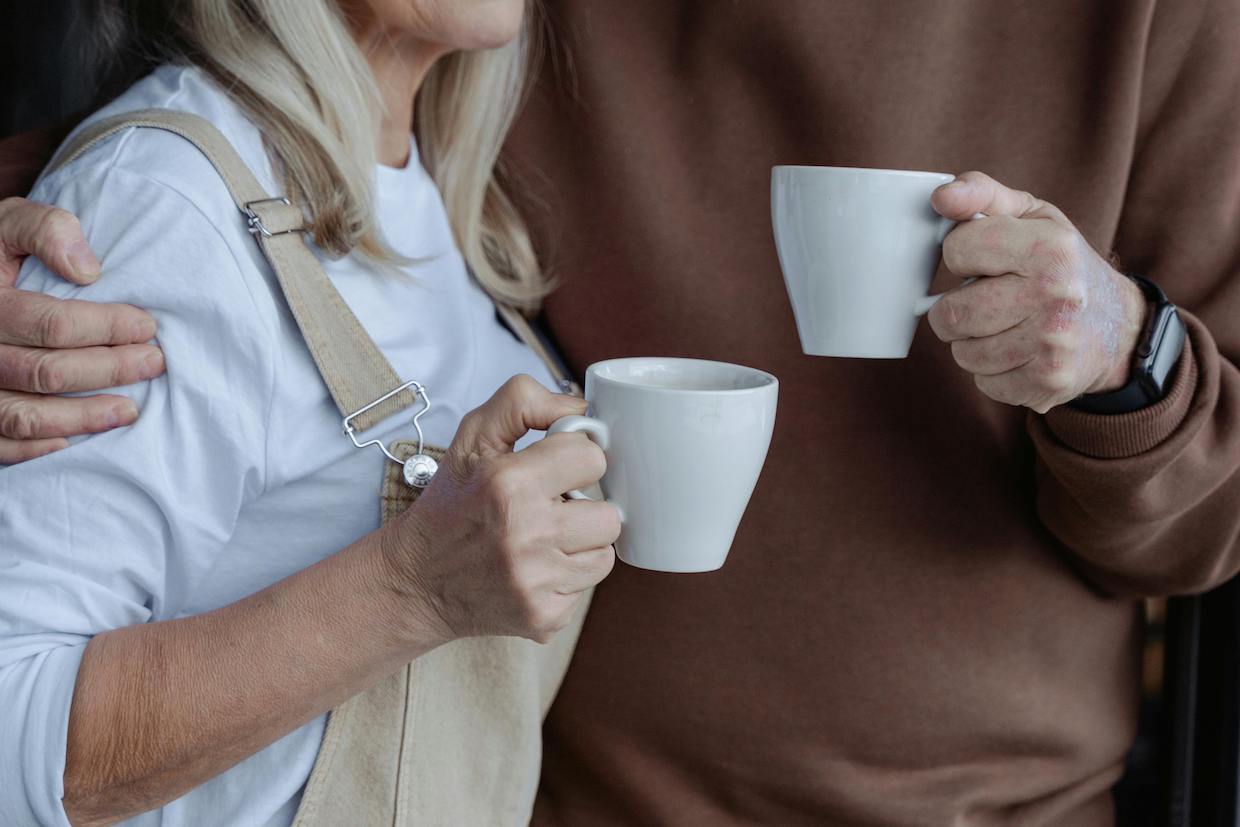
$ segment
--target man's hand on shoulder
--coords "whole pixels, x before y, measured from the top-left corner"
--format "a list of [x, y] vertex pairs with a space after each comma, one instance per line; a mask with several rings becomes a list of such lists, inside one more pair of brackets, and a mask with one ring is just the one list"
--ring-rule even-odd
[[980, 173], [968, 172], [934, 192], [932, 203], [941, 215], [961, 222], [947, 235], [943, 247], [944, 264], [957, 275], [979, 277], [976, 281], [946, 294], [927, 315], [937, 337], [951, 344], [954, 360], [973, 376], [979, 389], [994, 400], [1043, 412], [1085, 394], [1112, 391], [1126, 384], [1148, 304], [1139, 288], [1098, 254], [1059, 209], [1025, 192], [1015, 191]]
[[36, 255], [51, 271], [76, 284], [88, 285], [100, 277], [101, 269], [72, 214], [17, 197], [0, 200], [0, 464], [14, 464], [67, 447], [66, 436], [104, 431], [132, 423], [138, 416], [132, 400], [118, 396], [57, 397], [50, 394], [84, 392], [129, 384], [160, 375], [165, 367], [161, 351], [149, 342], [155, 335], [155, 320], [143, 310], [127, 305], [57, 299], [14, 287], [23, 258]]

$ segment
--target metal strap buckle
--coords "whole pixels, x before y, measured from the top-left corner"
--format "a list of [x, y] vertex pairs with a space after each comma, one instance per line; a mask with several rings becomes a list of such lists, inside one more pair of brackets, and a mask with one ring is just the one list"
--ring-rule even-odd
[[[437, 470], [437, 462], [424, 452], [424, 437], [419, 419], [431, 409], [431, 402], [424, 386], [416, 381], [409, 381], [393, 389], [344, 418], [342, 424], [345, 432], [357, 448], [364, 448], [375, 444], [390, 461], [402, 466], [406, 483], [412, 487], [421, 489], [429, 485]], [[352, 420], [375, 408], [391, 398], [408, 389], [413, 389], [415, 396], [421, 398], [424, 406], [413, 415], [412, 423], [417, 433], [417, 449], [415, 454], [406, 460], [401, 460], [390, 451], [381, 439], [376, 438], [365, 442], [359, 442]]]
[[291, 206], [290, 200], [286, 197], [274, 197], [272, 198], [260, 199], [248, 202], [243, 205], [241, 210], [247, 217], [248, 228], [250, 233], [263, 236], [265, 238], [270, 238], [274, 236], [293, 233], [300, 233], [304, 230], [301, 227], [273, 232], [266, 228], [260, 216], [252, 209], [256, 205], [274, 203], [280, 203], [286, 206]]

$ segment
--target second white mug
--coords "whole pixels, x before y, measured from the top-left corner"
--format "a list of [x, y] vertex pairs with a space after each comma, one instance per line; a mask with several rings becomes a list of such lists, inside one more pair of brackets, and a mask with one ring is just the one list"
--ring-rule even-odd
[[775, 166], [772, 171], [772, 221], [778, 254], [804, 352], [809, 355], [879, 358], [906, 358], [919, 320], [938, 297], [926, 295], [941, 255], [941, 243], [954, 223], [936, 214], [929, 201], [934, 189], [955, 179], [947, 173], [808, 166]]

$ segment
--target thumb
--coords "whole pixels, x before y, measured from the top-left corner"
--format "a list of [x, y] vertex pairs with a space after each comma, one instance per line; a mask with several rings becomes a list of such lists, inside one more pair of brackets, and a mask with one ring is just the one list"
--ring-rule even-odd
[[488, 401], [465, 417], [458, 432], [457, 442], [462, 449], [500, 453], [511, 452], [515, 443], [530, 430], [546, 430], [554, 421], [565, 416], [584, 414], [589, 404], [583, 399], [551, 392], [528, 375], [518, 375], [507, 381]]
[[937, 188], [932, 195], [931, 202], [935, 210], [944, 217], [956, 221], [963, 221], [981, 214], [992, 216], [1026, 217], [1044, 208], [1046, 204], [1029, 193], [1009, 188], [983, 173], [971, 171], [960, 174], [956, 180]]
[[21, 198], [8, 198], [0, 202], [0, 283], [11, 285], [15, 283], [22, 259], [28, 255], [34, 255], [47, 267], [61, 277], [78, 284], [88, 284], [97, 280], [101, 273], [100, 263], [89, 247], [77, 218], [63, 210]]

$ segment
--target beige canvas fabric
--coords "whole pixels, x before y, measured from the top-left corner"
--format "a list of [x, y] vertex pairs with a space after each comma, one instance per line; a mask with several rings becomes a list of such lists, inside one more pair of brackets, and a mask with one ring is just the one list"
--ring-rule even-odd
[[[541, 762], [541, 724], [565, 672], [584, 619], [588, 598], [571, 625], [546, 646], [515, 638], [471, 638], [450, 643], [418, 659], [331, 711], [320, 751], [295, 821], [296, 827], [336, 827], [340, 825], [447, 826], [526, 824], [532, 808]], [[132, 127], [160, 128], [188, 139], [212, 161], [272, 267], [305, 340], [343, 417], [400, 385], [401, 380], [346, 305], [303, 241], [301, 209], [266, 193], [225, 138], [210, 123], [194, 115], [166, 110], [144, 110], [99, 121], [72, 138], [53, 159], [48, 171], [58, 169], [110, 135]], [[523, 316], [512, 308], [496, 304], [501, 317], [544, 362], [563, 388], [577, 390]], [[400, 466], [386, 462], [380, 505], [384, 522], [405, 511], [419, 493], [405, 484]], [[414, 403], [413, 396], [406, 391], [356, 421], [361, 431]], [[402, 441], [390, 447], [403, 460], [416, 450], [416, 443]], [[443, 449], [427, 447], [426, 452], [440, 460]]]

